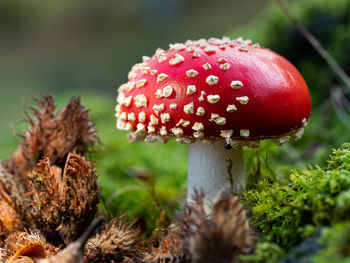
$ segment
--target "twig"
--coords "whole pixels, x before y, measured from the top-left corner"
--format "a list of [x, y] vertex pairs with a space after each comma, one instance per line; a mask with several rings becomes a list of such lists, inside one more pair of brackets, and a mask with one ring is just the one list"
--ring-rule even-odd
[[309, 42], [329, 65], [333, 70], [339, 77], [344, 83], [349, 91], [350, 91], [350, 78], [346, 73], [339, 65], [329, 54], [325, 49], [313, 35], [293, 16], [286, 6], [282, 1], [283, 0], [274, 0], [280, 7], [285, 14], [290, 20], [297, 28], [300, 32]]

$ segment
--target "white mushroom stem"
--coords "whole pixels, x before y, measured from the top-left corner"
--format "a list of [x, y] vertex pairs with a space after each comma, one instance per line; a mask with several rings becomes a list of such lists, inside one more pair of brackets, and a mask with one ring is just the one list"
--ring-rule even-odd
[[245, 188], [246, 184], [246, 180], [244, 166], [243, 150], [241, 146], [229, 150], [225, 149], [225, 141], [223, 140], [212, 144], [205, 144], [199, 141], [189, 145], [188, 168], [188, 190], [187, 201], [191, 201], [195, 190], [205, 192], [207, 201], [212, 201], [216, 196], [220, 190], [231, 187], [228, 170], [230, 163], [225, 160], [231, 160], [232, 164], [230, 172], [232, 173], [233, 190], [238, 191]]

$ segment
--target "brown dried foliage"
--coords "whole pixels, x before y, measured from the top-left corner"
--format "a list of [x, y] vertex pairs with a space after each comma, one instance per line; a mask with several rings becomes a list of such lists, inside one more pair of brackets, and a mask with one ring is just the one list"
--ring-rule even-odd
[[27, 173], [36, 166], [37, 162], [44, 157], [49, 158], [52, 164], [63, 168], [68, 153], [73, 151], [85, 155], [88, 146], [93, 146], [98, 140], [95, 128], [89, 116], [88, 110], [83, 107], [78, 98], [74, 98], [61, 110], [55, 115], [55, 109], [54, 100], [52, 95], [48, 95], [38, 102], [38, 108], [31, 107], [29, 111], [33, 114], [32, 118], [28, 115], [25, 120], [30, 126], [27, 131], [22, 134], [23, 141], [19, 146], [10, 159], [5, 162], [7, 168], [12, 174], [25, 177]]
[[25, 198], [26, 189], [25, 184], [23, 179], [15, 176], [9, 172], [0, 162], [0, 210], [3, 212], [0, 212], [1, 216], [0, 217], [0, 232], [6, 232], [14, 230], [22, 230], [22, 221], [23, 215], [22, 211], [24, 211], [26, 206], [26, 196]]
[[[4, 234], [6, 234], [14, 231], [23, 229], [20, 218], [14, 207], [13, 201], [12, 200], [5, 190], [2, 182], [0, 180], [0, 232]], [[0, 169], [0, 174], [1, 172], [1, 167]]]
[[182, 242], [178, 234], [176, 234], [176, 231], [169, 231], [169, 233], [163, 237], [161, 239], [158, 247], [153, 247], [151, 252], [147, 258], [146, 256], [146, 262], [159, 263], [165, 262], [182, 263], [188, 263], [190, 262], [188, 258], [185, 253]]
[[249, 253], [254, 246], [254, 234], [249, 225], [249, 221], [243, 206], [240, 202], [239, 198], [234, 196], [230, 190], [223, 190], [217, 197], [213, 204], [211, 216], [206, 214], [205, 207], [205, 194], [197, 194], [193, 197], [194, 203], [187, 204], [187, 212], [180, 220], [178, 233], [181, 239], [186, 254], [191, 258], [191, 262], [196, 263], [212, 262], [229, 263], [237, 262], [238, 255]]
[[95, 128], [89, 116], [89, 112], [81, 104], [79, 99], [73, 99], [61, 110], [55, 115], [54, 99], [52, 95], [48, 95], [39, 100], [37, 108], [30, 108], [31, 117], [28, 115], [25, 120], [29, 124], [29, 128], [21, 136], [23, 141], [18, 148], [8, 160], [2, 162], [0, 166], [0, 182], [2, 183], [4, 191], [9, 195], [12, 200], [14, 208], [19, 215], [23, 225], [29, 228], [32, 224], [32, 216], [28, 207], [28, 202], [31, 198], [26, 195], [27, 191], [28, 175], [32, 169], [34, 169], [39, 160], [45, 157], [50, 159], [51, 164], [63, 168], [69, 152], [74, 152], [84, 155], [88, 147], [99, 141], [96, 132]]
[[32, 198], [32, 212], [35, 219], [36, 227], [42, 231], [48, 240], [54, 243], [59, 242], [63, 240], [66, 245], [77, 239], [89, 225], [94, 218], [97, 212], [97, 207], [99, 200], [99, 188], [97, 182], [97, 175], [90, 162], [87, 162], [84, 157], [77, 154], [69, 154], [63, 172], [62, 169], [56, 166], [51, 166], [48, 158], [45, 158], [39, 162], [38, 167], [30, 174], [28, 187]]
[[125, 222], [122, 217], [112, 219], [96, 236], [95, 236], [88, 241], [84, 258], [84, 263], [111, 262], [126, 262], [131, 259], [136, 260], [133, 262], [142, 262], [137, 258], [140, 258], [140, 253], [138, 249], [139, 241], [138, 237], [139, 231], [133, 228], [133, 223], [129, 224]]
[[17, 262], [15, 263], [24, 262], [34, 262], [34, 258], [44, 258], [49, 257], [53, 255], [60, 250], [56, 248], [50, 244], [46, 242], [45, 238], [38, 234], [30, 234], [26, 232], [14, 232], [9, 235], [5, 241], [4, 251], [4, 258], [6, 259], [6, 263], [11, 262]]

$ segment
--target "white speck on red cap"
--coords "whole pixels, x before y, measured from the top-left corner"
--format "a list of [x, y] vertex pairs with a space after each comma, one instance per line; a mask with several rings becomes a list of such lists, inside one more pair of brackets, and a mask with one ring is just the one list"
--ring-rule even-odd
[[186, 48], [186, 51], [191, 52], [195, 51], [195, 50], [194, 46], [190, 46]]
[[172, 110], [177, 109], [177, 104], [176, 103], [172, 103], [171, 105], [170, 103], [170, 107], [169, 105], [170, 109], [174, 109]]
[[220, 132], [220, 136], [224, 138], [229, 137], [231, 137], [233, 133], [233, 130], [221, 130]]
[[147, 107], [147, 99], [144, 94], [138, 94], [140, 95], [136, 95], [134, 98], [134, 100], [135, 106], [139, 108], [145, 106], [143, 107]]
[[183, 135], [183, 130], [180, 128], [172, 128], [171, 131], [175, 136], [179, 136]]
[[185, 58], [184, 60], [184, 57], [178, 54], [175, 54], [175, 57], [171, 59], [170, 58], [169, 64], [172, 65], [176, 65], [180, 63], [184, 62]]
[[145, 112], [143, 111], [141, 111], [138, 115], [139, 122], [145, 122], [146, 118]]
[[124, 98], [122, 102], [123, 105], [127, 107], [129, 107], [130, 103], [131, 105], [132, 96], [127, 96], [129, 97]]
[[227, 61], [227, 59], [223, 58], [219, 58], [218, 62], [221, 63], [226, 63]]
[[197, 131], [204, 130], [204, 126], [203, 123], [197, 122], [196, 121], [192, 127], [193, 130]]
[[196, 92], [196, 86], [194, 85], [189, 85], [188, 87], [187, 85], [187, 90], [186, 94], [188, 95], [192, 94]]
[[233, 112], [237, 111], [237, 107], [233, 104], [231, 104], [227, 106], [226, 111], [229, 112]]
[[226, 123], [226, 118], [224, 117], [219, 117], [215, 119], [215, 123], [219, 125], [225, 125]]
[[147, 132], [150, 133], [154, 133], [155, 131], [155, 127], [151, 126], [147, 126]]
[[151, 113], [150, 120], [150, 125], [157, 125], [159, 122], [157, 117], [156, 117], [152, 114]]
[[185, 50], [186, 48], [186, 46], [182, 43], [176, 43], [172, 44], [169, 44], [169, 48], [172, 50], [179, 50], [177, 51]]
[[163, 113], [162, 115], [161, 113], [160, 119], [161, 117], [161, 122], [164, 123], [171, 121], [170, 120], [170, 114], [168, 113]]
[[155, 112], [158, 116], [159, 112], [164, 110], [164, 103], [161, 104], [157, 105], [154, 105], [152, 108]]
[[245, 137], [249, 137], [250, 135], [250, 131], [246, 129], [241, 129], [240, 132], [240, 136]]
[[163, 73], [159, 73], [161, 74], [158, 74], [157, 78], [157, 82], [161, 82], [165, 80], [166, 78], [167, 80], [168, 75]]
[[146, 83], [148, 81], [146, 79], [142, 79], [136, 82], [136, 87], [139, 88], [143, 87]]
[[199, 74], [198, 73], [196, 70], [192, 69], [188, 70], [186, 72], [187, 77], [195, 77]]
[[211, 53], [215, 53], [215, 48], [214, 48], [210, 46], [206, 46], [204, 50], [206, 53], [211, 54]]
[[150, 57], [148, 56], [142, 56], [143, 63], [144, 62], [146, 62], [150, 60]]
[[189, 124], [190, 126], [190, 121], [185, 120], [181, 119], [180, 120], [176, 125], [176, 126], [180, 126], [187, 127]]
[[168, 132], [165, 126], [162, 126], [159, 130], [161, 135], [165, 136], [166, 134], [167, 136]]
[[204, 95], [206, 95], [205, 91], [201, 91], [201, 96], [197, 99], [200, 101], [204, 101]]
[[206, 83], [210, 85], [216, 85], [218, 82], [219, 78], [217, 76], [211, 75], [206, 78]]
[[205, 65], [204, 63], [202, 67], [206, 70], [210, 70], [212, 68], [210, 64], [209, 63], [205, 63]]
[[128, 113], [128, 119], [129, 121], [133, 121], [133, 123], [136, 119], [135, 115], [132, 111], [131, 113]]
[[194, 106], [193, 102], [191, 103], [190, 103], [184, 106], [184, 112], [187, 114], [193, 114], [194, 112]]
[[233, 89], [241, 89], [239, 88], [243, 87], [243, 83], [240, 81], [232, 81], [230, 85]]
[[128, 119], [127, 118], [126, 112], [122, 112], [120, 115], [119, 119], [124, 121]]
[[158, 98], [162, 98], [163, 96], [163, 91], [161, 89], [157, 89], [155, 93], [157, 99]]
[[212, 113], [211, 116], [210, 121], [212, 121], [220, 117], [219, 114]]
[[197, 58], [200, 57], [200, 56], [197, 51], [194, 51], [192, 56], [193, 58]]
[[151, 68], [150, 73], [152, 75], [158, 74], [157, 73], [158, 71], [153, 69], [153, 71]]
[[149, 67], [144, 67], [141, 69], [141, 73], [144, 75], [147, 75], [149, 72], [151, 68]]
[[212, 104], [213, 104], [217, 103], [220, 99], [220, 96], [218, 95], [208, 95], [207, 98], [208, 102]]
[[194, 138], [200, 139], [204, 138], [204, 133], [200, 131], [195, 131], [193, 134]]
[[244, 105], [248, 103], [249, 99], [247, 96], [243, 96], [241, 97], [236, 97], [236, 100], [240, 102], [240, 103]]
[[135, 71], [130, 71], [128, 74], [128, 79], [130, 80], [137, 77], [137, 73], [136, 75]]
[[197, 110], [196, 115], [199, 116], [203, 116], [205, 113], [205, 109], [202, 107], [198, 107]]
[[225, 70], [226, 70], [231, 66], [227, 63], [220, 65], [220, 69]]
[[146, 132], [145, 125], [141, 123], [139, 123], [138, 122], [137, 127], [136, 133], [145, 133]]
[[169, 85], [165, 87], [164, 86], [162, 94], [164, 97], [168, 97], [171, 96], [173, 92], [173, 88]]

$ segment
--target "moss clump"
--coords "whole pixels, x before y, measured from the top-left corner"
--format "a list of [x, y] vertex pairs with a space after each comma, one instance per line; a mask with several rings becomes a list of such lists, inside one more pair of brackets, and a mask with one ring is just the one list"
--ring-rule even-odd
[[274, 180], [267, 178], [262, 178], [258, 183], [259, 187], [244, 193], [244, 198], [248, 205], [252, 210], [253, 219], [252, 223], [262, 235], [262, 242], [271, 242], [279, 244], [283, 249], [288, 250], [298, 244], [304, 239], [316, 233], [318, 227], [323, 226], [328, 226], [348, 220], [350, 216], [350, 143], [343, 145], [340, 149], [334, 150], [325, 168], [318, 167], [306, 169], [302, 171], [293, 171], [288, 178], [281, 180]]
[[322, 263], [334, 262], [341, 263], [346, 263], [350, 262], [350, 222], [342, 222], [330, 227], [326, 227], [328, 228], [323, 229], [323, 233], [321, 238], [318, 241], [326, 247], [318, 253], [313, 257], [315, 262]]
[[284, 250], [277, 245], [278, 244], [267, 242], [259, 242], [256, 247], [255, 252], [254, 254], [250, 255], [248, 255], [240, 256], [240, 262], [245, 263], [260, 263], [271, 262], [275, 262], [283, 256], [285, 255], [285, 254]]

